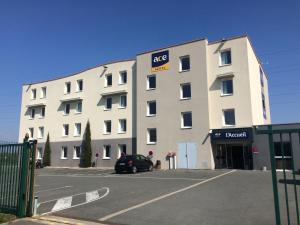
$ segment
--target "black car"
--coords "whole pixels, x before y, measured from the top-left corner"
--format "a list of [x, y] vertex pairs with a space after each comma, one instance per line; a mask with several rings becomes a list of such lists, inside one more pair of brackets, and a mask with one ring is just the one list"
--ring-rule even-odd
[[121, 156], [120, 159], [118, 159], [115, 165], [115, 172], [118, 173], [126, 171], [127, 172], [135, 173], [139, 171], [152, 171], [153, 169], [153, 162], [149, 159], [146, 157], [142, 155], [124, 155], [126, 156]]

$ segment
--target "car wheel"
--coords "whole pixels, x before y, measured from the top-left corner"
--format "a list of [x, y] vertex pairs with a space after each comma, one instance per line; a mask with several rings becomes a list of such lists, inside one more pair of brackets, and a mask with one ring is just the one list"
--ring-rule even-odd
[[118, 170], [116, 170], [115, 173], [118, 174], [121, 172]]
[[148, 169], [148, 171], [153, 171], [153, 165], [150, 165]]
[[137, 173], [137, 169], [134, 165], [132, 168], [132, 172], [133, 174]]

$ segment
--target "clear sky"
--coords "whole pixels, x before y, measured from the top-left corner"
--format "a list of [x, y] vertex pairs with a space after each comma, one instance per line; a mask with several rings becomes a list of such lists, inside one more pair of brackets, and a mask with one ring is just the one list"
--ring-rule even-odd
[[253, 0], [223, 1], [219, 0], [201, 1], [182, 0], [178, 1], [150, 0], [146, 1], [114, 0], [105, 1], [97, 0], [35, 0], [18, 1], [10, 0], [0, 0], [0, 75], [2, 84], [0, 90], [0, 140], [17, 140], [18, 135], [22, 84], [49, 79], [79, 71], [86, 68], [113, 60], [132, 58], [137, 53], [198, 38], [206, 37], [211, 41], [243, 34], [249, 35], [269, 77], [269, 84], [271, 103], [271, 117], [273, 123], [300, 122], [300, 56], [300, 1]]

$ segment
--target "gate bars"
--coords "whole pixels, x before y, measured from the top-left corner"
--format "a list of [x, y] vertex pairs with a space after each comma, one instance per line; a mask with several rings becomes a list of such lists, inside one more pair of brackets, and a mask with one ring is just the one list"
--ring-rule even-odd
[[32, 216], [32, 208], [33, 196], [35, 163], [36, 147], [36, 141], [32, 141], [30, 142], [25, 142], [22, 144], [4, 144], [0, 145], [0, 212], [15, 214], [19, 217]]
[[270, 159], [271, 165], [272, 179], [273, 189], [274, 203], [275, 213], [276, 225], [281, 225], [281, 217], [279, 200], [278, 187], [278, 180], [276, 170], [276, 165], [274, 145], [273, 136], [275, 134], [279, 134], [281, 157], [283, 164], [283, 176], [285, 204], [286, 208], [287, 216], [287, 224], [290, 225], [291, 223], [290, 207], [289, 202], [289, 198], [287, 186], [287, 178], [285, 156], [283, 145], [283, 139], [282, 134], [288, 134], [289, 142], [290, 142], [292, 175], [293, 183], [292, 181], [295, 201], [296, 217], [297, 225], [300, 225], [299, 215], [298, 196], [297, 192], [295, 170], [294, 157], [292, 139], [292, 134], [294, 133], [298, 134], [298, 139], [300, 144], [300, 129], [273, 129], [273, 125], [267, 125], [268, 130], [255, 128], [255, 132], [259, 135], [264, 134], [268, 134], [269, 148]]

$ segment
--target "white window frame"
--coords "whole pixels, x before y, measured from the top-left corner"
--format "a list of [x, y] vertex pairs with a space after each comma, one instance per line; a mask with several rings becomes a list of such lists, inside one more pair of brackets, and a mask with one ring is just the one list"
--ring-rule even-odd
[[[30, 113], [30, 119], [34, 119], [35, 117], [36, 112], [35, 108], [31, 108]], [[33, 112], [34, 112], [34, 113], [33, 114]]]
[[[150, 74], [152, 75], [147, 75], [146, 90], [155, 90], [157, 85], [156, 84], [157, 84], [156, 79], [156, 74]], [[151, 77], [155, 77], [155, 84], [155, 88], [150, 88], [150, 84], [149, 79]]]
[[124, 146], [126, 146], [126, 155], [127, 153], [127, 145], [125, 144], [118, 144], [118, 158], [120, 158], [122, 153], [122, 149], [120, 149]]
[[181, 115], [181, 128], [184, 129], [190, 129], [193, 127], [191, 126], [184, 126], [184, 115], [187, 114], [191, 114], [191, 121], [193, 121], [192, 116], [192, 111], [185, 111], [187, 112], [182, 112]]
[[[106, 97], [105, 100], [104, 110], [107, 111], [108, 111], [112, 110], [113, 102], [113, 98], [111, 97]], [[107, 108], [107, 100], [110, 99], [111, 99], [111, 108]]]
[[[70, 114], [71, 108], [71, 104], [69, 103], [65, 103], [64, 106], [64, 115], [66, 116]], [[67, 114], [67, 105], [69, 105], [69, 111]]]
[[[157, 142], [157, 129], [155, 128], [148, 128], [147, 131], [147, 144], [150, 145], [155, 145]], [[152, 130], [156, 130], [156, 142], [151, 142], [150, 139], [150, 131]]]
[[[122, 71], [120, 71], [119, 74], [119, 83], [117, 84], [122, 85], [127, 84], [128, 78], [128, 74], [126, 70]], [[123, 81], [123, 76], [125, 72], [126, 74], [126, 82]]]
[[[81, 151], [81, 146], [75, 146], [73, 148], [73, 159], [80, 159]], [[77, 155], [77, 151], [76, 151], [78, 147], [79, 147], [79, 158]]]
[[[107, 135], [111, 134], [112, 128], [112, 124], [111, 120], [105, 120], [104, 123], [103, 130], [103, 134]], [[109, 132], [107, 132], [107, 123], [110, 122], [111, 126], [111, 131]]]
[[[45, 109], [47, 107], [44, 106], [40, 108], [40, 117], [38, 118], [42, 118], [41, 119], [45, 117], [45, 112], [46, 114]], [[44, 115], [42, 114], [43, 110], [44, 108]]]
[[183, 86], [185, 86], [189, 85], [190, 87], [190, 88], [191, 93], [190, 93], [192, 96], [191, 92], [192, 94], [191, 83], [183, 83], [181, 84], [180, 85], [180, 99], [183, 100], [187, 100], [191, 99], [191, 95], [190, 97], [183, 97]]
[[[190, 55], [185, 55], [180, 57], [179, 58], [179, 72], [186, 72], [191, 70], [191, 60]], [[185, 70], [182, 69], [182, 60], [187, 58], [188, 58], [189, 58], [189, 69]]]
[[[82, 101], [78, 101], [76, 105], [76, 114], [81, 114], [82, 112], [82, 108], [83, 106]], [[79, 106], [78, 108], [79, 104], [81, 104], [81, 110], [79, 110]]]
[[[68, 159], [68, 147], [66, 146], [62, 146], [61, 149], [61, 159]], [[63, 156], [65, 155], [64, 152], [65, 154], [64, 150], [66, 150], [66, 153], [67, 157]]]
[[[221, 96], [229, 96], [233, 95], [234, 91], [233, 89], [234, 89], [233, 83], [233, 79], [231, 78], [224, 78], [222, 79], [221, 80]], [[230, 80], [232, 81], [232, 93], [227, 94], [225, 93], [224, 92], [223, 82], [227, 81]]]
[[41, 147], [37, 147], [37, 151], [36, 158], [37, 159], [41, 160], [43, 157], [43, 148]]
[[[72, 89], [71, 85], [71, 82], [65, 82], [64, 94], [70, 94], [71, 92], [71, 87]], [[68, 93], [68, 83], [70, 86], [70, 90]]]
[[[153, 101], [147, 101], [147, 117], [155, 117], [157, 114], [157, 109], [156, 100], [151, 100]], [[156, 113], [154, 114], [150, 114], [150, 103], [154, 103], [155, 101]]]
[[[236, 125], [235, 110], [234, 108], [229, 108], [231, 109], [223, 109], [222, 112], [222, 121], [223, 119], [222, 123], [223, 121], [223, 126], [226, 127], [235, 127]], [[225, 123], [226, 119], [225, 121], [225, 112], [227, 111], [233, 111], [234, 115], [235, 124], [234, 125], [228, 124]]]
[[[70, 129], [69, 124], [63, 124], [62, 135], [64, 137], [68, 137], [70, 133]], [[66, 127], [68, 127], [68, 134], [66, 134]]]
[[[127, 95], [120, 95], [119, 103], [119, 107], [117, 108], [123, 109], [127, 107]], [[125, 97], [126, 98], [126, 102], [125, 106], [122, 106], [122, 97]]]
[[35, 128], [31, 127], [27, 130], [29, 130], [29, 136], [30, 138], [34, 138], [34, 129]]
[[[111, 145], [106, 145], [104, 145], [103, 148], [103, 155], [102, 159], [111, 159], [111, 153], [112, 155], [111, 149]], [[107, 151], [106, 147], [108, 147], [109, 146], [110, 154], [110, 155], [108, 158], [106, 155], [106, 151]]]
[[[83, 79], [80, 79], [76, 81], [76, 92], [82, 92], [83, 90]], [[81, 81], [82, 85], [82, 89], [80, 91], [80, 85], [79, 85]]]
[[[126, 133], [127, 131], [127, 120], [125, 119], [119, 119], [119, 123], [118, 132], [120, 134]], [[122, 130], [122, 123], [125, 122], [125, 130]]]
[[42, 87], [41, 89], [40, 98], [42, 99], [46, 98], [47, 92], [47, 88], [46, 87]]
[[[74, 137], [80, 137], [81, 136], [81, 123], [75, 123], [74, 126]], [[79, 127], [80, 129], [78, 129]]]
[[[226, 48], [228, 49], [220, 50], [219, 53], [219, 67], [228, 66], [232, 64], [232, 59], [231, 48]], [[230, 52], [231, 58], [231, 63], [229, 64], [222, 64], [222, 53], [227, 52], [229, 51]]]
[[39, 127], [38, 128], [38, 139], [43, 139], [44, 137], [44, 128], [45, 127], [41, 126]]
[[31, 90], [31, 100], [35, 100], [37, 96], [37, 89], [35, 88]]
[[[112, 73], [108, 73], [110, 74], [106, 74], [105, 77], [105, 83], [104, 87], [111, 87], [111, 85], [112, 87], [113, 82], [112, 78], [113, 80]], [[112, 83], [111, 81], [112, 84], [110, 85], [108, 85], [108, 77], [111, 76], [111, 77]]]

